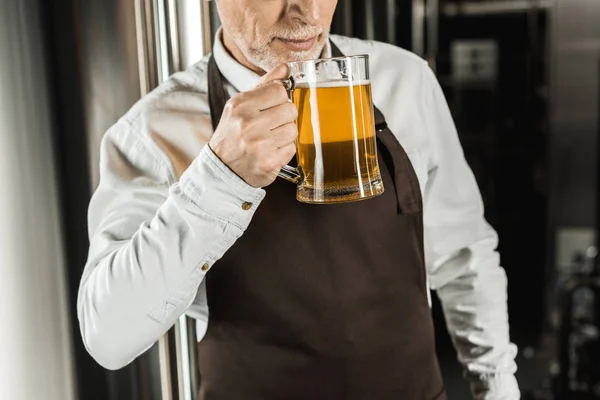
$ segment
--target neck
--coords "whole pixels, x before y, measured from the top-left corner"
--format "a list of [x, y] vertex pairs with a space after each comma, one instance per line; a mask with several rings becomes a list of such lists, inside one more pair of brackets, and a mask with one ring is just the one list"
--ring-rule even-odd
[[236, 44], [231, 36], [227, 31], [223, 30], [222, 35], [223, 44], [225, 48], [230, 54], [236, 60], [241, 64], [247, 68], [257, 73], [262, 76], [267, 73], [259, 67], [253, 64], [247, 59], [243, 53]]

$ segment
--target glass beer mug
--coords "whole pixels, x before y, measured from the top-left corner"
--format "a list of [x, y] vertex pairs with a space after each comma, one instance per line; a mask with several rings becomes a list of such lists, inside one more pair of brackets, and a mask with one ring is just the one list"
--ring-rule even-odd
[[289, 91], [291, 99], [298, 110], [297, 125], [298, 129], [297, 150], [296, 158], [298, 167], [285, 166], [280, 173], [280, 177], [297, 184], [297, 200], [306, 203], [339, 203], [367, 199], [383, 194], [384, 188], [379, 169], [369, 73], [368, 55], [351, 56], [289, 63], [291, 77], [283, 82]]

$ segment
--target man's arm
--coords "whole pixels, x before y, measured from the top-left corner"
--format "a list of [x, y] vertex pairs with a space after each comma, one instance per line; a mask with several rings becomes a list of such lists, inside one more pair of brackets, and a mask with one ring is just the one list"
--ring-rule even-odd
[[[125, 366], [155, 343], [190, 306], [207, 271], [205, 265], [211, 267], [245, 230], [264, 195], [264, 190], [252, 188], [225, 167], [206, 145], [176, 184], [167, 161], [126, 122], [119, 122], [104, 137], [101, 150], [101, 181], [90, 202], [89, 215], [90, 250], [78, 293], [78, 315], [82, 337], [87, 349], [99, 364], [109, 369], [117, 369]], [[251, 208], [241, 207], [245, 203], [253, 204]]]
[[[124, 121], [117, 124], [105, 135], [101, 150], [101, 180], [89, 207], [90, 250], [78, 293], [78, 314], [83, 340], [88, 350], [101, 365], [113, 369], [122, 367], [144, 352], [170, 328], [198, 297], [197, 305], [202, 306], [203, 277], [243, 233], [265, 195], [264, 187], [272, 183], [276, 178], [281, 166], [289, 162], [295, 152], [297, 111], [279, 80], [289, 75], [288, 66], [283, 64], [264, 76], [255, 89], [233, 96], [227, 103], [219, 124], [210, 139], [176, 182], [173, 163], [182, 164], [182, 159], [172, 159], [159, 149], [154, 141], [138, 130], [152, 130], [143, 119], [138, 128]], [[197, 318], [204, 319], [208, 316], [204, 306], [188, 311]], [[180, 114], [172, 125], [172, 129], [192, 123]]]
[[517, 351], [516, 346], [510, 342], [507, 306], [507, 278], [496, 251], [498, 241], [496, 233], [485, 220], [481, 196], [475, 179], [465, 160], [455, 127], [443, 93], [432, 71], [427, 67], [424, 82], [426, 92], [424, 105], [427, 117], [427, 129], [433, 146], [433, 161], [430, 167], [428, 183], [425, 189], [424, 214], [426, 259], [430, 284], [437, 292], [442, 304], [448, 328], [458, 353], [459, 361], [465, 366], [465, 375], [470, 381], [474, 397], [479, 400], [516, 400], [520, 398], [518, 385], [514, 376], [516, 369], [515, 358]]

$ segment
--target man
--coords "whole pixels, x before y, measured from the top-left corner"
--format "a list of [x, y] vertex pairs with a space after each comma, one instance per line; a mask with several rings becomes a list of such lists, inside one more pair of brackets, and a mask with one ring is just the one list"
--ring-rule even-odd
[[[465, 161], [446, 102], [434, 75], [423, 60], [391, 45], [327, 35], [337, 0], [218, 0], [217, 5], [222, 22], [211, 57], [178, 74], [143, 99], [107, 132], [102, 143], [101, 182], [89, 206], [91, 246], [78, 297], [78, 313], [82, 335], [89, 352], [104, 368], [122, 368], [155, 343], [184, 312], [198, 319], [202, 338], [199, 344], [202, 399], [444, 399], [445, 395], [435, 352], [427, 288], [435, 289], [442, 302], [449, 329], [476, 399], [519, 399], [519, 390], [514, 376], [516, 347], [510, 342], [506, 303], [506, 276], [498, 261], [496, 234], [485, 221], [478, 187]], [[380, 163], [386, 189], [382, 196], [362, 202], [318, 207], [294, 201], [294, 186], [276, 178], [279, 169], [294, 157], [297, 113], [280, 81], [288, 76], [287, 61], [364, 53], [370, 56], [373, 100], [377, 110]]]

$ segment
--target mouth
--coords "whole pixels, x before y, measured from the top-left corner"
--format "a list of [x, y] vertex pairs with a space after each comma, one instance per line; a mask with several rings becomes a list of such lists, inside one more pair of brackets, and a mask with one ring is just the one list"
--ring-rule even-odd
[[289, 50], [298, 52], [303, 51], [307, 51], [313, 48], [317, 41], [318, 36], [314, 36], [310, 38], [297, 40], [297, 39], [291, 40], [293, 39], [276, 38], [276, 40], [284, 44]]

